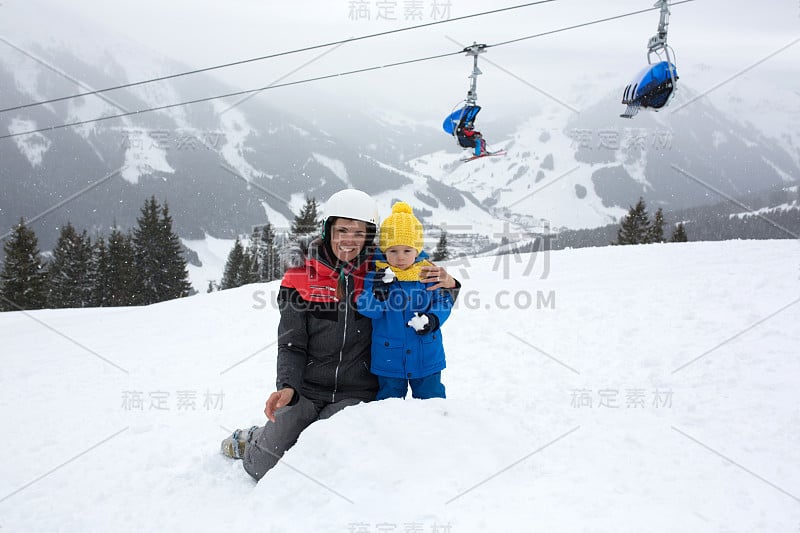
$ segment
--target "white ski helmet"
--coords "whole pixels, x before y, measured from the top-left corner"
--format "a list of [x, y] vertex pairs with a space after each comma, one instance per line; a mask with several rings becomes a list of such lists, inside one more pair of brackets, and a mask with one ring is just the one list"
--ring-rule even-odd
[[345, 189], [333, 194], [324, 205], [323, 212], [325, 219], [331, 217], [344, 218], [362, 221], [377, 226], [379, 223], [379, 218], [377, 205], [374, 199], [364, 192], [356, 189]]
[[355, 189], [345, 189], [333, 194], [324, 205], [323, 210], [324, 217], [323, 222], [323, 238], [328, 238], [331, 224], [335, 218], [343, 218], [367, 222], [369, 235], [367, 241], [371, 242], [377, 230], [379, 219], [377, 204], [373, 198], [363, 191]]

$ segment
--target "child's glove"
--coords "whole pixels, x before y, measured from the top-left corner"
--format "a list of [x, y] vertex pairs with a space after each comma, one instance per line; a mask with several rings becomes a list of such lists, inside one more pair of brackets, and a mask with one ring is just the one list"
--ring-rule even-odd
[[424, 335], [438, 329], [439, 322], [437, 317], [435, 315], [426, 313], [420, 314], [415, 311], [414, 316], [407, 324], [408, 326], [413, 328], [418, 335]]
[[[388, 285], [392, 283], [396, 280], [396, 276], [394, 272], [391, 268], [387, 268], [376, 272], [376, 282], [381, 280], [384, 284]], [[379, 275], [382, 274], [382, 276]]]
[[392, 270], [388, 268], [382, 271], [376, 271], [373, 286], [373, 295], [375, 299], [381, 302], [385, 302], [389, 296], [389, 290], [391, 283], [395, 281], [395, 276]]

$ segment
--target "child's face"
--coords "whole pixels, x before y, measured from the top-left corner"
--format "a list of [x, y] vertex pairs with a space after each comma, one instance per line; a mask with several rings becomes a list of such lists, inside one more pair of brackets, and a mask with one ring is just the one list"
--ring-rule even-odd
[[388, 248], [385, 252], [387, 261], [391, 266], [396, 268], [405, 269], [413, 265], [418, 252], [415, 248], [407, 246], [398, 245]]

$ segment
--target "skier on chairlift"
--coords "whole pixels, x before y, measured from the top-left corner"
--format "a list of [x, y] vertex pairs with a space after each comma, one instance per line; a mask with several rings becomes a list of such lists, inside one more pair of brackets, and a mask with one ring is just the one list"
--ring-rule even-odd
[[473, 149], [473, 156], [462, 161], [468, 161], [485, 156], [496, 155], [503, 155], [505, 151], [487, 152], [486, 147], [486, 142], [481, 132], [475, 129], [475, 119], [481, 107], [477, 105], [477, 76], [481, 74], [477, 64], [479, 54], [485, 51], [486, 45], [477, 43], [465, 48], [464, 52], [474, 60], [473, 71], [470, 77], [472, 81], [468, 91], [465, 105], [448, 116], [443, 123], [443, 128], [447, 133], [456, 137], [459, 146]]

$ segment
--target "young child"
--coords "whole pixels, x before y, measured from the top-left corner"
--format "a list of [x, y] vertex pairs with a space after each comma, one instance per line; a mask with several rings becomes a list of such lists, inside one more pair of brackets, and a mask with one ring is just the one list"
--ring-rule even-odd
[[378, 377], [379, 389], [376, 399], [405, 398], [409, 384], [413, 397], [421, 399], [445, 398], [445, 388], [441, 381], [441, 372], [445, 367], [445, 357], [440, 328], [450, 314], [453, 302], [450, 292], [439, 289], [431, 291], [420, 280], [420, 268], [430, 264], [423, 249], [423, 227], [407, 203], [397, 201], [392, 208], [392, 213], [380, 226], [379, 249], [376, 253], [376, 272], [368, 275], [357, 301], [358, 312], [372, 319], [371, 371]]

